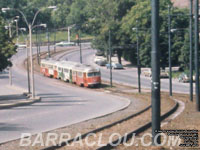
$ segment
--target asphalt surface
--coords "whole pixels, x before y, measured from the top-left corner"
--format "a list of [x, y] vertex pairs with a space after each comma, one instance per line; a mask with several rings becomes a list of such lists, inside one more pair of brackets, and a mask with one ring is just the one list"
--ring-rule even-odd
[[[85, 88], [81, 88], [77, 86], [72, 86], [63, 82], [53, 79], [45, 77], [38, 73], [35, 73], [35, 83], [36, 95], [41, 97], [43, 101], [28, 106], [18, 107], [10, 109], [0, 110], [0, 143], [6, 142], [15, 139], [20, 138], [21, 134], [25, 132], [34, 134], [51, 130], [69, 125], [93, 118], [108, 114], [116, 111], [126, 107], [130, 104], [130, 101], [121, 97], [111, 95], [105, 92], [97, 92], [93, 90]], [[21, 50], [12, 58], [14, 65], [12, 69], [13, 77], [13, 85], [20, 88], [26, 91], [27, 87], [27, 81], [26, 72], [22, 65], [25, 58], [26, 54], [25, 50]], [[5, 86], [8, 82], [8, 75], [6, 78], [0, 79], [0, 86]], [[136, 100], [132, 100], [135, 105], [135, 111], [137, 112], [139, 108], [136, 107], [140, 102]], [[46, 50], [46, 47], [42, 47], [42, 51]], [[34, 51], [35, 54], [35, 48]]]
[[[128, 67], [123, 70], [112, 70], [112, 77], [114, 82], [122, 84], [132, 86], [136, 86], [137, 88], [138, 84], [137, 70], [136, 68], [132, 68]], [[83, 63], [94, 65], [100, 67], [103, 80], [110, 81], [110, 70], [105, 67], [101, 67], [95, 64], [94, 61], [95, 53], [96, 51], [95, 50], [88, 47], [88, 44], [82, 51], [82, 55]], [[185, 93], [189, 94], [189, 83], [181, 83], [176, 80], [176, 79], [172, 81], [173, 91], [174, 92], [181, 93]], [[62, 60], [67, 60], [71, 61], [80, 62], [80, 53], [79, 51], [75, 51], [71, 53], [65, 55], [60, 58]], [[141, 87], [144, 88], [150, 89], [151, 87], [151, 79], [150, 77], [146, 77], [143, 75], [141, 75]], [[169, 91], [169, 79], [167, 78], [163, 78], [165, 79], [161, 79], [161, 90], [164, 91]]]

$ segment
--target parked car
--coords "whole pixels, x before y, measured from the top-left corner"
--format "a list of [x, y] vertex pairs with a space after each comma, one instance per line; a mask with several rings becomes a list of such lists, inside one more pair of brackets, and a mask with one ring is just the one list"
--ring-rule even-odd
[[18, 49], [22, 49], [26, 48], [26, 45], [22, 44], [16, 44], [16, 45]]
[[104, 59], [105, 58], [101, 56], [97, 56], [94, 58], [94, 62], [97, 63], [99, 61]]
[[183, 73], [179, 75], [178, 81], [181, 82], [186, 83], [184, 82], [189, 82], [190, 81], [189, 76], [189, 74], [185, 73]]
[[98, 51], [94, 54], [97, 56], [103, 56], [104, 55], [103, 51], [99, 50], [96, 50]]
[[[160, 71], [160, 78], [168, 78], [169, 76], [168, 72], [162, 69]], [[143, 71], [144, 76], [147, 77], [151, 77], [152, 76], [152, 72], [151, 69], [146, 69], [148, 70]]]
[[152, 76], [152, 72], [151, 69], [150, 69], [143, 71], [144, 76], [147, 77], [151, 77]]
[[67, 42], [63, 41], [55, 44], [57, 45], [55, 46], [62, 46], [60, 47], [69, 46], [75, 46], [75, 43], [73, 42]]
[[100, 66], [105, 66], [107, 63], [106, 59], [103, 59], [99, 60], [95, 63], [98, 64]]
[[164, 70], [160, 70], [160, 78], [168, 78], [169, 76], [168, 72]]
[[121, 64], [117, 63], [112, 63], [110, 67], [110, 64], [106, 64], [106, 68], [109, 69], [110, 69], [111, 66], [113, 69], [123, 69], [123, 66]]

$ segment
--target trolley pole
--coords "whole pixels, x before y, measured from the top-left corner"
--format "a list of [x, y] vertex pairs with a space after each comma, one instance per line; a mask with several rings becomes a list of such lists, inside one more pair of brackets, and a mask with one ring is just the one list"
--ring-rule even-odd
[[110, 87], [112, 87], [112, 58], [111, 45], [111, 33], [109, 29], [109, 55], [110, 59], [109, 57], [110, 61]]
[[198, 63], [199, 59], [199, 53], [198, 55], [199, 51], [199, 0], [195, 0], [195, 5], [196, 3], [195, 8], [195, 73], [196, 71], [195, 83], [196, 99], [196, 105], [197, 111], [200, 111], [200, 107], [199, 96], [200, 96], [199, 89], [199, 61]]
[[168, 55], [169, 59], [168, 57], [169, 61], [169, 95], [172, 96], [172, 70], [171, 66], [172, 68], [171, 63], [171, 7], [172, 6], [168, 5], [168, 53], [169, 57]]
[[193, 26], [192, 28], [193, 20], [193, 0], [190, 0], [190, 101], [193, 101]]
[[152, 26], [151, 24], [152, 32], [152, 47], [151, 56], [152, 74], [152, 86], [151, 90], [152, 96], [152, 141], [153, 145], [155, 145], [160, 144], [161, 140], [161, 138], [157, 132], [156, 131], [160, 130], [160, 64], [159, 43], [158, 45], [159, 39], [159, 0], [153, 0], [151, 1], [152, 7]]

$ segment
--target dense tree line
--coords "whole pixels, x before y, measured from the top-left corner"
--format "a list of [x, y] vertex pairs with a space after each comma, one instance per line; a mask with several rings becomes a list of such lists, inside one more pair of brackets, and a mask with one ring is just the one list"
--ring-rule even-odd
[[12, 40], [9, 36], [8, 32], [5, 28], [5, 24], [2, 18], [0, 16], [0, 71], [1, 71], [7, 67], [10, 66], [12, 66], [12, 64], [10, 60], [11, 56], [16, 53], [16, 49], [15, 45], [12, 41]]
[[[131, 29], [138, 27], [139, 33], [139, 42], [141, 63], [143, 67], [150, 66], [151, 40], [151, 33], [150, 29], [151, 25], [151, 4], [149, 0], [8, 0], [0, 3], [0, 8], [7, 7], [15, 8], [23, 10], [29, 21], [31, 21], [35, 12], [40, 8], [46, 7], [52, 5], [57, 5], [57, 11], [48, 10], [42, 11], [35, 22], [40, 23], [47, 23], [50, 28], [62, 28], [74, 24], [83, 32], [94, 36], [93, 45], [94, 48], [104, 51], [105, 55], [107, 54], [108, 48], [109, 31], [110, 31], [112, 48], [113, 53], [117, 53], [120, 62], [122, 57], [136, 65], [137, 60], [136, 49], [136, 32]], [[189, 21], [188, 14], [189, 10], [185, 9], [173, 8], [172, 11], [173, 14], [172, 19], [172, 28], [181, 29], [172, 34], [172, 62], [173, 66], [181, 66], [187, 69], [189, 62], [189, 35], [187, 30]], [[168, 5], [172, 6], [171, 0], [166, 0], [164, 1], [160, 1], [160, 36], [161, 34], [160, 43], [161, 66], [164, 67], [168, 66]], [[5, 19], [10, 18], [16, 15], [20, 15], [16, 11], [11, 11], [8, 13], [0, 13]], [[25, 26], [22, 16], [20, 19], [20, 26], [25, 28]]]

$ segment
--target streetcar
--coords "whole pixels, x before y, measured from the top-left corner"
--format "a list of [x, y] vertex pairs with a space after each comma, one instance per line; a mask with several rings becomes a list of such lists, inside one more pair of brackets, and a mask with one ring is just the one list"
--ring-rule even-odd
[[41, 62], [40, 70], [43, 75], [48, 77], [52, 77], [58, 79], [68, 82], [76, 84], [80, 86], [88, 87], [92, 87], [97, 86], [101, 84], [101, 76], [100, 69], [89, 65], [77, 63], [78, 62], [66, 61], [59, 61], [48, 59], [42, 59]]
[[97, 86], [101, 84], [101, 76], [100, 69], [98, 68], [93, 67], [89, 65], [81, 65], [79, 66], [75, 66], [72, 71], [72, 82], [80, 86], [91, 87]]

